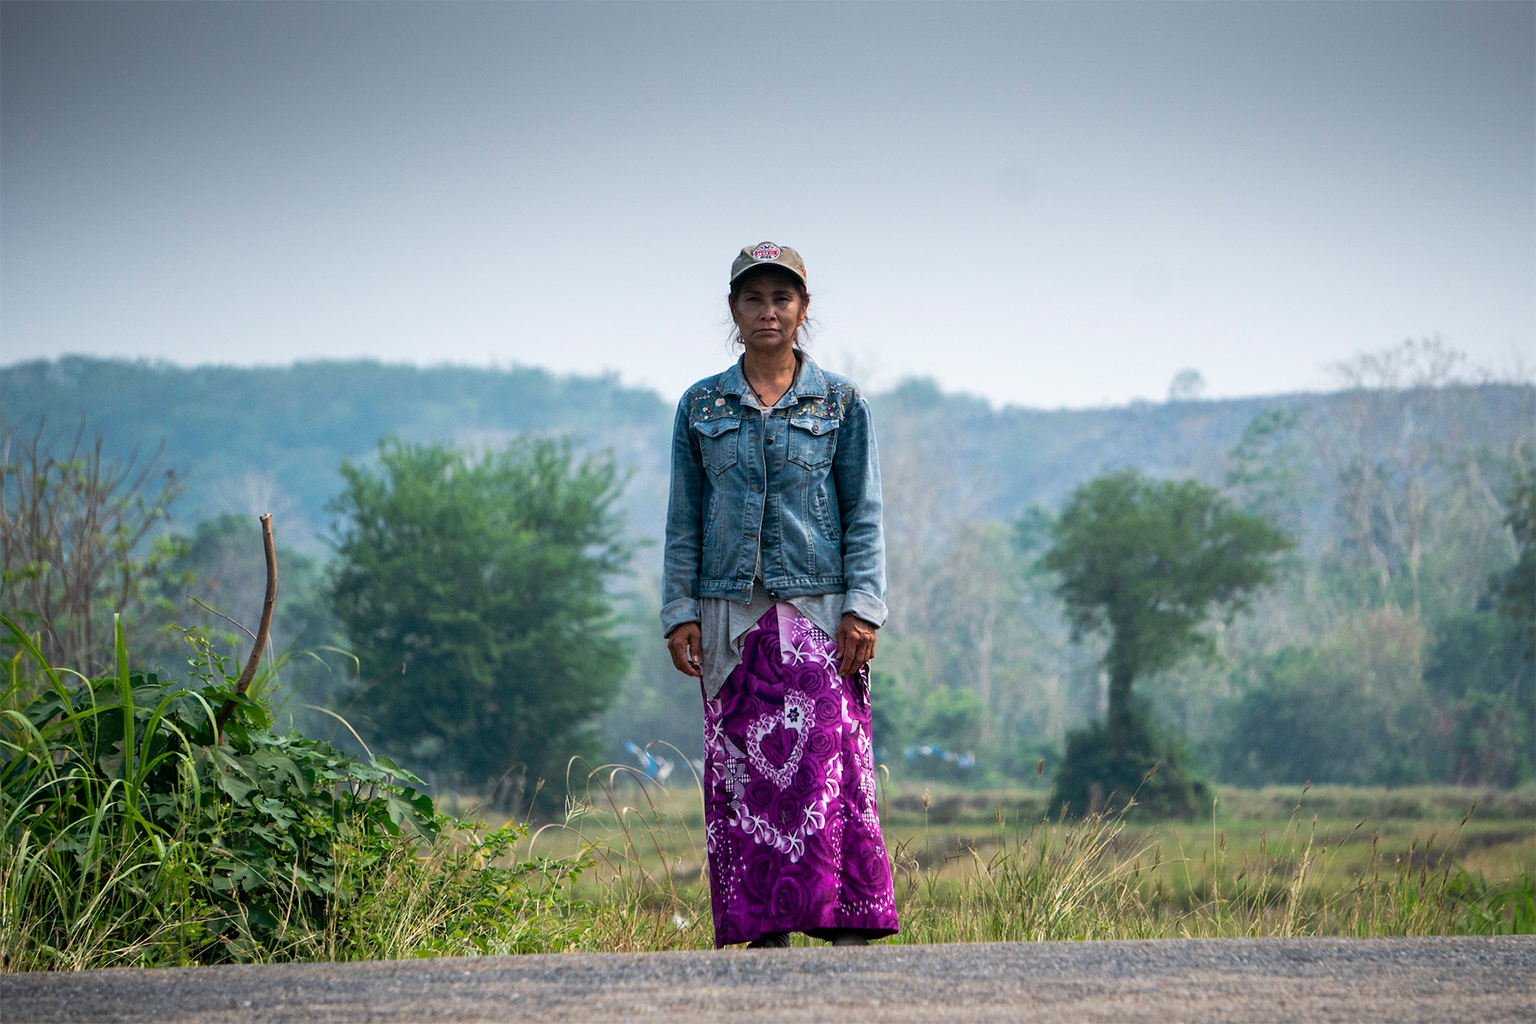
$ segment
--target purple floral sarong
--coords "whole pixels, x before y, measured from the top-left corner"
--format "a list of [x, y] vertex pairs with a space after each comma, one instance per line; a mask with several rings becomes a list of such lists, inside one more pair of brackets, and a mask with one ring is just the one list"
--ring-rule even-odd
[[838, 678], [834, 641], [790, 605], [780, 601], [745, 635], [741, 661], [713, 700], [705, 700], [704, 725], [707, 842], [716, 947], [750, 941], [768, 932], [799, 931], [825, 938], [845, 928], [875, 939], [898, 931], [890, 866], [879, 825], [870, 729], [868, 668], [850, 680]]

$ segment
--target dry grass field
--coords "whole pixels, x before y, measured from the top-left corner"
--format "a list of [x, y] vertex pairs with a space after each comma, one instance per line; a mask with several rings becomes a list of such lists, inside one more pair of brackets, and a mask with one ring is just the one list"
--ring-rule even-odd
[[[1419, 935], [1530, 930], [1536, 857], [1536, 794], [1453, 788], [1272, 787], [1260, 790], [1220, 789], [1203, 821], [1153, 822], [1127, 817], [1072, 823], [1046, 820], [1048, 791], [1025, 789], [979, 792], [918, 783], [885, 788], [882, 819], [896, 872], [904, 932], [891, 942], [1287, 935]], [[566, 819], [532, 828], [518, 855], [589, 859], [590, 866], [573, 888], [590, 919], [583, 948], [636, 949], [704, 948], [710, 944], [701, 802], [697, 788], [639, 783], [624, 771], [595, 775], [584, 800], [571, 802]]]

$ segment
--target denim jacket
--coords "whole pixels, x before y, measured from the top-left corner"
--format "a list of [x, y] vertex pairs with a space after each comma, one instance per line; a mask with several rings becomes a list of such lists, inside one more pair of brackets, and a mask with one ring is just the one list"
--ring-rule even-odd
[[763, 583], [774, 598], [843, 593], [843, 609], [878, 627], [885, 621], [885, 556], [878, 454], [868, 405], [851, 379], [824, 372], [804, 354], [795, 382], [766, 417], [742, 400], [748, 388], [739, 363], [688, 388], [678, 405], [672, 439], [671, 476], [664, 554], [662, 623], [665, 632], [701, 618], [700, 599], [721, 598], [748, 603], [760, 558]]

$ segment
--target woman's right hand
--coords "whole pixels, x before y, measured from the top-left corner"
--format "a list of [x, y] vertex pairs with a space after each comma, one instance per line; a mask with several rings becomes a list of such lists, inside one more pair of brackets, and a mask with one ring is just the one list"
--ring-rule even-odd
[[701, 646], [701, 631], [698, 622], [689, 622], [678, 626], [667, 637], [668, 648], [675, 666], [680, 673], [698, 678], [702, 676], [702, 670], [698, 659]]

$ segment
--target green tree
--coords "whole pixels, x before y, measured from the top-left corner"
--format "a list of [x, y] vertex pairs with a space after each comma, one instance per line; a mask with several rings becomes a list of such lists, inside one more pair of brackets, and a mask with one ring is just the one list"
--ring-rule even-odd
[[629, 555], [613, 505], [622, 487], [614, 463], [606, 456], [574, 462], [569, 445], [545, 439], [524, 439], [480, 457], [453, 447], [380, 443], [377, 472], [349, 460], [341, 465], [346, 490], [329, 506], [338, 516], [338, 562], [333, 585], [334, 607], [360, 663], [363, 686], [356, 704], [385, 745], [424, 768], [491, 788], [493, 802], [504, 805], [542, 778], [561, 793], [568, 757], [590, 754], [597, 742], [590, 723], [612, 700], [628, 667], [627, 650], [616, 634], [608, 583], [627, 570]]
[[1444, 723], [1424, 682], [1420, 661], [1426, 632], [1421, 620], [1391, 607], [1346, 618], [1317, 643], [1290, 645], [1270, 655], [1252, 659], [1247, 667], [1253, 685], [1223, 708], [1226, 736], [1214, 752], [1221, 760], [1223, 781], [1249, 786], [1312, 782], [1360, 785], [1410, 785], [1431, 782], [1442, 769], [1446, 745], [1436, 726]]
[[1494, 582], [1491, 589], [1501, 612], [1524, 631], [1528, 656], [1536, 656], [1536, 445], [1528, 444], [1519, 449], [1505, 505], [1506, 513], [1504, 524], [1512, 536], [1516, 546], [1516, 563]]
[[1444, 780], [1457, 784], [1515, 786], [1533, 775], [1533, 723], [1536, 719], [1536, 663], [1532, 656], [1530, 625], [1490, 611], [1474, 611], [1451, 616], [1439, 623], [1423, 675], [1435, 703], [1441, 731], [1446, 732], [1450, 747]]
[[[1194, 481], [1156, 481], [1132, 469], [1103, 475], [1075, 489], [1052, 528], [1050, 546], [1040, 563], [1059, 577], [1058, 590], [1075, 638], [1101, 632], [1108, 644], [1103, 664], [1109, 678], [1107, 716], [1095, 741], [1070, 743], [1058, 780], [1058, 802], [1078, 811], [1114, 792], [1123, 801], [1138, 789], [1146, 772], [1162, 758], [1144, 713], [1131, 698], [1135, 678], [1170, 668], [1191, 654], [1214, 654], [1214, 642], [1206, 627], [1214, 617], [1229, 621], [1246, 608], [1253, 592], [1274, 579], [1273, 557], [1291, 547], [1289, 537], [1263, 519], [1238, 510], [1216, 490]], [[1160, 778], [1139, 802], [1153, 811], [1191, 811], [1189, 786], [1165, 763]], [[1090, 763], [1096, 779], [1077, 770]], [[1157, 807], [1146, 798], [1158, 793]]]
[[1528, 444], [1517, 451], [1504, 507], [1504, 524], [1514, 542], [1516, 563], [1492, 578], [1477, 610], [1448, 616], [1437, 626], [1437, 636], [1425, 672], [1425, 679], [1438, 702], [1452, 744], [1447, 779], [1460, 784], [1490, 783], [1509, 787], [1530, 779], [1536, 768], [1532, 742], [1536, 734], [1536, 458], [1536, 452]]

